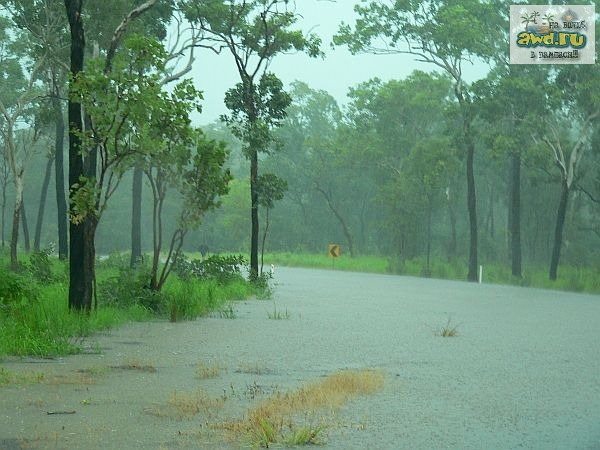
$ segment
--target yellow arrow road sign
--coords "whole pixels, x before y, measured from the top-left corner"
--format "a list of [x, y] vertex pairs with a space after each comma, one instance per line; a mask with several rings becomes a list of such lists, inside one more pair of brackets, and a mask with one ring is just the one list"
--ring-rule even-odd
[[335, 258], [339, 257], [340, 255], [340, 246], [337, 244], [329, 244], [328, 253], [330, 257]]

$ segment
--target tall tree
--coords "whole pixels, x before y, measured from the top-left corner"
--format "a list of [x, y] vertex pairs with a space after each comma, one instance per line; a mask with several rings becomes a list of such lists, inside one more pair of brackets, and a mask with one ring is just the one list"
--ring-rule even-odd
[[66, 75], [69, 71], [67, 45], [67, 29], [64, 19], [64, 9], [59, 2], [50, 2], [43, 0], [0, 0], [1, 4], [6, 8], [15, 25], [23, 35], [21, 39], [26, 52], [32, 60], [39, 60], [41, 55], [45, 57], [45, 63], [40, 72], [39, 80], [46, 85], [47, 94], [54, 112], [55, 130], [55, 152], [53, 157], [55, 161], [55, 193], [58, 212], [57, 216], [58, 226], [58, 246], [59, 258], [66, 260], [68, 253], [67, 207], [64, 177], [64, 141], [65, 127], [63, 109], [63, 94], [66, 81]]
[[[326, 208], [326, 215], [334, 218], [333, 232], [327, 233], [321, 228], [318, 233], [330, 239], [340, 234], [344, 241], [348, 254], [353, 257], [356, 253], [356, 223], [353, 219], [358, 216], [357, 211], [368, 194], [365, 184], [364, 165], [362, 178], [354, 175], [364, 160], [359, 160], [356, 150], [361, 144], [353, 145], [353, 141], [361, 134], [351, 132], [350, 127], [342, 128], [342, 114], [335, 99], [325, 91], [311, 89], [305, 82], [295, 82], [292, 86], [293, 104], [289, 107], [284, 129], [281, 132], [285, 147], [281, 160], [285, 176], [290, 180], [290, 194], [302, 209], [309, 193], [315, 193]], [[317, 215], [313, 206], [311, 213]]]
[[[96, 69], [101, 69], [101, 73], [95, 72], [96, 78], [89, 78], [82, 82], [82, 76], [85, 47], [85, 37], [82, 14], [82, 0], [64, 0], [71, 33], [71, 78], [69, 104], [70, 141], [69, 150], [69, 180], [71, 205], [70, 248], [70, 277], [69, 304], [72, 309], [89, 311], [91, 309], [95, 278], [95, 250], [94, 241], [98, 220], [98, 212], [106, 205], [97, 194], [104, 188], [109, 195], [102, 197], [107, 200], [115, 186], [113, 177], [109, 172], [110, 167], [122, 159], [122, 155], [110, 156], [101, 152], [107, 150], [105, 136], [97, 136], [98, 127], [94, 131], [94, 119], [100, 127], [111, 126], [104, 121], [106, 111], [100, 111], [96, 109], [97, 117], [93, 117], [92, 111], [96, 105], [90, 95], [111, 92], [114, 100], [119, 101], [121, 97], [114, 90], [116, 86], [106, 86], [117, 51], [129, 27], [134, 20], [155, 5], [158, 0], [148, 0], [132, 10], [126, 15], [115, 29], [101, 64], [96, 64]], [[82, 117], [82, 102], [87, 102], [86, 114], [89, 129], [85, 129]], [[98, 151], [102, 167], [97, 175]], [[89, 137], [90, 130], [95, 137], [90, 142]], [[86, 82], [93, 85], [83, 89]], [[82, 145], [87, 132], [88, 141]], [[140, 63], [142, 58], [130, 64]], [[113, 126], [118, 126], [120, 122], [114, 122]], [[99, 190], [94, 184], [99, 183]], [[92, 90], [100, 87], [98, 92]], [[120, 132], [126, 131], [117, 127]]]
[[[594, 128], [600, 117], [599, 70], [595, 65], [585, 65], [581, 66], [569, 65], [561, 68], [556, 78], [557, 85], [561, 88], [562, 107], [560, 111], [560, 117], [552, 117], [557, 122], [550, 122], [547, 133], [538, 137], [547, 147], [550, 151], [555, 165], [559, 172], [561, 189], [554, 231], [554, 239], [549, 271], [549, 280], [557, 280], [565, 221], [570, 195], [577, 186], [582, 175], [584, 166], [582, 162], [585, 152], [589, 151], [590, 143]], [[559, 133], [560, 127], [567, 125], [569, 133], [565, 136]], [[565, 112], [570, 119], [568, 124], [563, 123]]]
[[244, 152], [250, 164], [251, 231], [250, 274], [251, 279], [258, 277], [258, 251], [259, 229], [257, 184], [258, 180], [258, 156], [260, 152], [269, 152], [273, 139], [271, 128], [279, 126], [290, 100], [284, 92], [280, 82], [273, 74], [265, 74], [266, 68], [277, 54], [292, 51], [305, 51], [311, 56], [320, 56], [320, 39], [314, 35], [305, 36], [302, 32], [291, 29], [298, 17], [288, 0], [212, 0], [207, 2], [185, 1], [181, 2], [185, 9], [186, 17], [204, 32], [207, 43], [215, 52], [228, 51], [233, 58], [241, 82], [227, 93], [225, 101], [232, 114], [224, 119], [233, 126], [234, 133], [245, 143]]
[[[1, 45], [0, 56], [2, 63], [0, 70], [1, 77], [6, 79], [8, 89], [3, 90], [0, 94], [0, 116], [3, 121], [2, 131], [5, 144], [4, 149], [4, 155], [11, 173], [15, 191], [15, 197], [10, 251], [11, 267], [16, 270], [18, 264], [17, 255], [18, 236], [21, 219], [25, 173], [27, 162], [32, 152], [32, 145], [39, 135], [40, 129], [35, 123], [35, 114], [36, 104], [39, 99], [39, 89], [36, 83], [47, 57], [46, 53], [41, 53], [35, 61], [29, 58], [27, 52], [21, 41], [23, 37], [18, 28], [12, 26], [3, 16], [0, 20]], [[18, 130], [21, 121], [29, 126], [29, 130]]]
[[[328, 92], [313, 89], [303, 81], [295, 81], [291, 86], [292, 103], [288, 109], [284, 125], [278, 132], [282, 145], [277, 157], [264, 159], [263, 166], [268, 171], [277, 173], [287, 181], [288, 188], [284, 202], [293, 202], [288, 207], [286, 217], [295, 217], [289, 213], [289, 209], [297, 210], [299, 216], [293, 219], [298, 226], [290, 227], [286, 234], [293, 237], [304, 245], [308, 245], [311, 251], [322, 250], [324, 243], [317, 243], [321, 239], [333, 240], [337, 238], [324, 231], [324, 222], [329, 222], [325, 218], [334, 213], [330, 210], [321, 211], [317, 206], [324, 205], [322, 194], [317, 191], [315, 180], [327, 176], [326, 171], [333, 169], [316, 161], [327, 148], [333, 148], [333, 142], [337, 133], [337, 127], [342, 123], [342, 113], [335, 99]], [[341, 192], [349, 192], [348, 188]], [[350, 182], [351, 178], [345, 181]]]
[[[150, 288], [157, 291], [161, 290], [169, 275], [175, 262], [179, 259], [187, 233], [199, 225], [206, 212], [218, 206], [220, 196], [227, 194], [230, 178], [229, 171], [223, 169], [227, 154], [224, 143], [208, 140], [200, 130], [191, 128], [186, 117], [170, 114], [168, 108], [161, 111], [169, 115], [153, 119], [154, 123], [170, 124], [161, 128], [153, 127], [160, 132], [151, 132], [148, 136], [157, 148], [146, 156], [143, 166], [144, 172], [151, 187], [153, 198], [153, 254], [150, 278]], [[177, 223], [171, 235], [166, 258], [160, 269], [160, 258], [163, 247], [164, 232], [163, 227], [163, 209], [168, 188], [173, 188], [181, 198], [181, 208], [177, 216]]]
[[487, 78], [477, 83], [474, 88], [478, 109], [482, 118], [487, 125], [482, 135], [488, 146], [493, 160], [507, 161], [508, 221], [509, 244], [508, 248], [511, 262], [511, 272], [514, 277], [522, 278], [521, 212], [522, 194], [521, 170], [524, 163], [531, 159], [531, 146], [524, 144], [531, 141], [531, 135], [540, 131], [544, 123], [538, 118], [547, 116], [555, 108], [559, 106], [556, 101], [558, 91], [548, 80], [549, 70], [540, 66], [507, 66], [489, 74]]
[[354, 7], [358, 16], [354, 28], [346, 24], [341, 25], [333, 43], [339, 45], [347, 45], [352, 53], [367, 52], [379, 54], [411, 54], [418, 60], [431, 64], [451, 76], [454, 81], [454, 95], [459, 104], [462, 124], [461, 131], [466, 163], [467, 200], [470, 230], [468, 281], [477, 281], [478, 253], [478, 228], [474, 169], [475, 141], [472, 127], [474, 118], [471, 96], [463, 75], [463, 65], [477, 58], [485, 60], [491, 59], [495, 51], [493, 35], [501, 25], [497, 9], [490, 4], [472, 0], [461, 2], [449, 0], [402, 2], [387, 0], [378, 2], [363, 0]]
[[34, 236], [34, 251], [40, 251], [40, 245], [43, 221], [45, 210], [47, 196], [50, 183], [50, 177], [51, 177], [54, 160], [54, 156], [51, 154], [47, 156], [46, 165], [40, 194], [40, 198]]
[[[75, 91], [74, 85], [83, 70], [84, 64], [85, 36], [82, 13], [83, 0], [65, 0], [65, 7], [71, 35], [70, 70], [71, 76], [68, 109], [69, 139], [69, 181], [70, 203], [80, 188], [80, 179], [84, 177], [84, 173], [82, 137], [84, 129], [81, 99], [74, 95]], [[70, 280], [68, 300], [69, 308], [78, 311], [89, 311], [92, 305], [93, 285], [93, 273], [90, 267], [89, 255], [86, 261], [86, 256], [94, 253], [89, 247], [92, 243], [85, 239], [85, 224], [81, 221], [70, 221], [69, 230], [69, 276]]]
[[136, 165], [133, 170], [132, 185], [132, 212], [131, 235], [131, 244], [130, 267], [134, 267], [139, 263], [142, 258], [142, 235], [141, 231], [142, 215], [142, 200], [143, 178], [144, 173], [142, 168], [138, 165]]

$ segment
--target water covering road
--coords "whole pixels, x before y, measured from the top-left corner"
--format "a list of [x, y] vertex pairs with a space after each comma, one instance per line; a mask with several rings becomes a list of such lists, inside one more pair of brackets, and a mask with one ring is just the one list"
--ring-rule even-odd
[[[127, 358], [153, 362], [156, 373], [125, 372], [112, 374], [87, 387], [42, 385], [1, 388], [0, 442], [23, 443], [26, 438], [31, 448], [230, 448], [231, 444], [182, 439], [203, 420], [196, 418], [184, 423], [146, 415], [150, 404], [163, 402], [172, 390], [190, 390], [199, 384], [210, 393], [241, 392], [249, 386], [275, 386], [281, 390], [293, 389], [341, 369], [378, 368], [386, 374], [385, 388], [371, 396], [353, 400], [339, 412], [338, 425], [328, 429], [326, 449], [599, 449], [600, 441], [600, 297], [541, 290], [393, 276], [304, 269], [276, 268], [273, 299], [237, 303], [235, 321], [215, 317], [175, 324], [161, 322], [133, 324], [94, 338], [101, 354], [81, 355], [43, 364], [56, 370], [72, 371], [79, 367], [115, 365]], [[225, 370], [215, 379], [199, 380], [193, 376], [197, 361], [218, 361]], [[77, 414], [50, 419], [41, 415], [49, 409], [77, 409]], [[446, 339], [436, 334], [449, 322], [460, 335]], [[290, 319], [268, 320], [275, 307]], [[6, 364], [12, 370], [32, 364], [19, 361]], [[237, 407], [239, 412], [248, 406], [245, 398]], [[264, 370], [251, 371], [242, 368], [261, 366]], [[90, 400], [83, 408], [81, 398]]]

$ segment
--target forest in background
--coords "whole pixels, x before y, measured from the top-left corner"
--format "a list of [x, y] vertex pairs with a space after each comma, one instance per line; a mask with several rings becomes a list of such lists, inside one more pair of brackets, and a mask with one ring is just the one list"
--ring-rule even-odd
[[[325, 252], [329, 243], [340, 244], [344, 258], [356, 255], [382, 255], [392, 258], [398, 271], [406, 260], [421, 259], [427, 275], [432, 258], [461, 263], [473, 261], [473, 232], [476, 227], [476, 261], [482, 264], [499, 263], [512, 267], [514, 276], [520, 276], [523, 268], [556, 263], [596, 268], [600, 266], [600, 136], [597, 118], [600, 113], [600, 78], [597, 66], [511, 66], [506, 63], [506, 50], [492, 45], [470, 48], [470, 37], [458, 35], [443, 53], [434, 45], [419, 50], [433, 62], [432, 70], [442, 62], [453, 70], [416, 71], [406, 79], [384, 82], [374, 78], [351, 88], [346, 106], [340, 106], [327, 92], [315, 90], [301, 80], [286, 88], [291, 101], [279, 123], [272, 128], [273, 141], [259, 156], [261, 174], [274, 174], [286, 184], [283, 199], [260, 204], [260, 233], [269, 232], [264, 242], [267, 252]], [[201, 127], [208, 137], [225, 141], [230, 154], [225, 164], [232, 176], [228, 193], [220, 198], [221, 206], [204, 214], [197, 230], [189, 230], [182, 249], [196, 253], [204, 244], [212, 252], [249, 252], [251, 234], [249, 166], [243, 144], [223, 121]], [[33, 101], [14, 135], [22, 149], [24, 174], [22, 219], [27, 218], [31, 248], [46, 248], [57, 241], [58, 219], [53, 193], [41, 202], [44, 180], [54, 187], [54, 169], [45, 177], [56, 147], [56, 123], [39, 121], [41, 106]], [[131, 250], [132, 171], [125, 171], [101, 218], [95, 242], [98, 254]], [[506, 30], [506, 17], [489, 12], [493, 3], [472, 2], [472, 8], [439, 1], [435, 11], [403, 36], [421, 42], [436, 42], [437, 34], [428, 34], [439, 15], [458, 8], [474, 23], [486, 22], [490, 30]], [[7, 120], [0, 120], [3, 157], [2, 180], [2, 246], [8, 245], [15, 193], [14, 175], [9, 168]], [[388, 10], [379, 12], [381, 29], [341, 26], [337, 44], [350, 46], [357, 51], [369, 51], [370, 41], [378, 36], [393, 41], [383, 27]], [[10, 95], [28, 88], [27, 71], [3, 65], [2, 100], [10, 106]], [[144, 253], [152, 250], [152, 202], [147, 181], [143, 189], [141, 237]], [[487, 78], [471, 84], [463, 80], [460, 68], [470, 60], [492, 67]], [[163, 228], [176, 230], [180, 199], [175, 190], [167, 192]], [[47, 92], [51, 73], [48, 69], [32, 83], [39, 92]], [[14, 59], [14, 52], [30, 50], [3, 45], [2, 60]], [[375, 24], [374, 11], [360, 2], [357, 12]], [[10, 40], [10, 18], [3, 14], [4, 40]], [[392, 11], [399, 17], [416, 17], [413, 11]], [[26, 249], [26, 233], [19, 233], [19, 249]], [[469, 155], [472, 159], [473, 185], [468, 184]], [[39, 239], [35, 239], [36, 224], [40, 223]], [[19, 2], [1, 2], [6, 7]], [[58, 28], [66, 31], [66, 20]], [[468, 203], [476, 196], [476, 206]], [[43, 223], [37, 215], [43, 210]]]

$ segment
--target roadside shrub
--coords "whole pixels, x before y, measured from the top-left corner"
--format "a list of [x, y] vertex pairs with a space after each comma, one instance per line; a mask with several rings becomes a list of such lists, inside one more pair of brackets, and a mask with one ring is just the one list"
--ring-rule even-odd
[[212, 255], [203, 260], [195, 259], [188, 261], [183, 254], [175, 261], [173, 269], [176, 274], [182, 279], [187, 279], [194, 277], [209, 280], [214, 280], [222, 284], [225, 284], [234, 281], [243, 279], [242, 269], [247, 267], [247, 263], [242, 255], [228, 255], [224, 256], [216, 255]]
[[130, 267], [130, 259], [128, 255], [124, 253], [118, 252], [112, 252], [106, 257], [101, 257], [97, 258], [96, 264], [96, 268], [113, 269], [121, 269], [125, 268]]
[[256, 297], [260, 299], [270, 299], [273, 293], [272, 286], [271, 288], [270, 280], [272, 279], [272, 275], [268, 272], [264, 272], [256, 278], [252, 283], [255, 291]]
[[21, 321], [29, 309], [38, 303], [40, 294], [36, 285], [31, 279], [23, 275], [17, 274], [7, 269], [0, 271], [0, 312], [4, 314], [12, 316], [17, 321]]
[[42, 250], [33, 252], [30, 256], [29, 259], [28, 269], [31, 275], [38, 281], [44, 284], [52, 283], [55, 279], [52, 269], [52, 263], [51, 256], [54, 250], [52, 248], [42, 249]]
[[172, 287], [163, 294], [163, 300], [165, 308], [171, 322], [175, 322], [181, 320], [186, 320], [195, 319], [199, 314], [199, 308], [196, 290], [192, 283], [183, 281], [172, 284]]
[[108, 278], [99, 284], [99, 296], [104, 304], [121, 308], [128, 308], [135, 305], [138, 305], [157, 313], [161, 308], [161, 293], [150, 289], [150, 272], [148, 268], [142, 264], [139, 264], [134, 268], [119, 266], [117, 275]]

